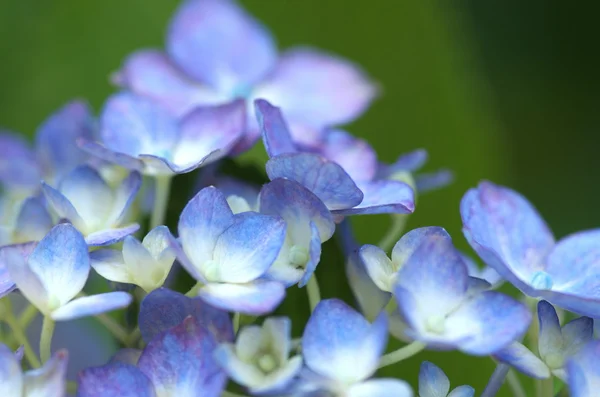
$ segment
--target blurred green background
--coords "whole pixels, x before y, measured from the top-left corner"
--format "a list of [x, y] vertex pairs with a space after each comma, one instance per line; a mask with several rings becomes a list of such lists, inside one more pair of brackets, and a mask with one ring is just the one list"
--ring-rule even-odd
[[[447, 167], [455, 171], [457, 180], [451, 187], [422, 196], [409, 226], [441, 225], [447, 228], [460, 248], [468, 249], [461, 234], [458, 207], [462, 194], [484, 177], [517, 188], [534, 202], [558, 236], [600, 224], [598, 205], [600, 157], [596, 154], [600, 137], [600, 102], [597, 11], [583, 7], [584, 3], [553, 0], [513, 1], [469, 1], [457, 2], [422, 0], [246, 0], [241, 3], [273, 30], [282, 49], [297, 44], [313, 45], [359, 62], [383, 88], [383, 93], [364, 117], [347, 128], [372, 142], [382, 160], [391, 161], [399, 154], [422, 146], [428, 150], [431, 158], [426, 170]], [[97, 110], [112, 90], [107, 78], [130, 52], [141, 47], [162, 47], [166, 23], [178, 3], [174, 1], [122, 0], [86, 1], [68, 0], [3, 0], [0, 4], [0, 125], [30, 135], [44, 118], [71, 98], [84, 96]], [[469, 383], [480, 392], [494, 368], [490, 359], [466, 357], [456, 353], [426, 353], [382, 372], [415, 383], [420, 359], [432, 360], [446, 371], [454, 385]], [[348, 292], [339, 282], [342, 269], [340, 263], [322, 263], [318, 271], [325, 297]], [[377, 241], [387, 226], [386, 216], [355, 219], [358, 238], [364, 243]], [[307, 314], [304, 302], [295, 291], [285, 308], [296, 310], [298, 320]], [[260, 147], [244, 159], [259, 163], [265, 159]], [[294, 330], [300, 333], [299, 320]], [[512, 395], [503, 389], [503, 396]]]

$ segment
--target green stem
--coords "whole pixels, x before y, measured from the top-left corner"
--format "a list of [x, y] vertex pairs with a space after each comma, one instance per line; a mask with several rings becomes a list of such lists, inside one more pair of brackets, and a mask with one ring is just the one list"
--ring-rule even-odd
[[380, 360], [379, 367], [380, 368], [391, 365], [409, 358], [415, 355], [420, 352], [426, 348], [426, 344], [419, 341], [415, 341], [397, 350], [382, 356]]
[[66, 385], [67, 393], [69, 394], [73, 394], [73, 395], [77, 394], [77, 391], [78, 387], [76, 382], [72, 381], [68, 381]]
[[507, 382], [512, 391], [514, 397], [527, 397], [525, 390], [522, 385], [519, 379], [517, 374], [512, 370], [507, 374]]
[[554, 379], [552, 375], [547, 379], [542, 379], [540, 383], [540, 388], [541, 392], [540, 393], [542, 397], [554, 397]]
[[231, 392], [225, 390], [223, 391], [222, 392], [221, 397], [247, 397], [244, 395], [242, 395]]
[[42, 329], [40, 339], [40, 358], [43, 363], [47, 362], [51, 356], [51, 343], [53, 336], [55, 325], [55, 323], [51, 317], [46, 314], [43, 319]]
[[187, 297], [197, 297], [200, 289], [203, 285], [203, 283], [199, 281], [184, 295]]
[[234, 334], [237, 334], [240, 327], [240, 320], [241, 316], [239, 312], [235, 312], [233, 316], [233, 326]]
[[394, 214], [391, 217], [392, 222], [389, 229], [384, 236], [377, 245], [385, 252], [389, 252], [400, 238], [403, 232], [406, 225], [408, 219], [407, 215]]
[[128, 336], [126, 342], [123, 344], [128, 347], [132, 347], [136, 345], [137, 344], [141, 337], [141, 332], [139, 326], [137, 326]]
[[128, 332], [121, 325], [108, 315], [103, 313], [96, 316], [98, 320], [112, 335], [124, 345], [128, 345], [130, 341], [130, 336]]
[[166, 213], [169, 197], [172, 176], [168, 175], [155, 176], [155, 193], [153, 210], [151, 215], [150, 230], [160, 225], [163, 225]]
[[34, 305], [30, 304], [21, 312], [21, 314], [19, 317], [19, 324], [22, 329], [26, 330], [38, 313], [38, 310]]
[[309, 280], [306, 286], [311, 314], [321, 300], [320, 290], [317, 279], [314, 273]]
[[39, 368], [41, 365], [40, 361], [31, 346], [22, 327], [21, 328], [17, 319], [12, 311], [12, 306], [9, 299], [7, 297], [4, 302], [0, 302], [0, 310], [4, 315], [4, 319], [3, 319], [11, 330], [14, 337], [19, 344], [24, 346], [24, 355], [29, 364], [33, 368]]

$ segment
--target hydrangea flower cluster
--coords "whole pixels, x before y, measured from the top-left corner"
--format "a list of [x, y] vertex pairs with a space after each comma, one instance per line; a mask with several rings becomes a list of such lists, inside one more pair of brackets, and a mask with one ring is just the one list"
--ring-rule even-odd
[[[264, 395], [286, 397], [472, 397], [476, 390], [466, 385], [450, 389], [450, 380], [435, 364], [422, 361], [417, 391], [400, 374], [395, 378], [379, 378], [376, 370], [410, 358], [423, 350], [458, 350], [467, 355], [491, 357], [498, 364], [481, 396], [493, 397], [507, 378], [515, 396], [525, 396], [514, 370], [537, 380], [538, 396], [553, 397], [558, 389], [575, 397], [594, 397], [600, 385], [600, 345], [594, 334], [594, 319], [600, 316], [600, 229], [579, 232], [556, 242], [548, 226], [525, 198], [513, 190], [485, 181], [465, 194], [460, 205], [464, 235], [485, 266], [456, 249], [450, 235], [441, 227], [423, 227], [402, 233], [407, 217], [415, 211], [416, 194], [451, 183], [452, 174], [444, 170], [428, 174], [416, 174], [428, 157], [423, 149], [400, 156], [394, 164], [383, 164], [370, 144], [338, 128], [360, 116], [378, 94], [377, 85], [354, 63], [307, 47], [278, 53], [270, 32], [232, 0], [185, 0], [170, 22], [164, 50], [146, 49], [131, 54], [111, 79], [121, 90], [108, 98], [98, 117], [83, 101], [73, 101], [54, 113], [38, 129], [33, 147], [15, 133], [0, 131], [0, 396], [160, 397]], [[98, 318], [121, 346], [108, 362], [91, 366], [87, 351], [68, 351], [52, 343], [55, 323], [91, 316]], [[346, 259], [346, 274], [355, 302], [321, 298], [315, 271], [321, 265], [323, 244], [336, 235]], [[225, 174], [222, 164], [253, 147], [261, 139], [268, 156], [261, 186]], [[381, 245], [361, 245], [353, 237], [349, 216], [386, 213], [394, 220]], [[194, 171], [201, 183], [175, 222], [167, 217], [172, 179]], [[277, 310], [290, 287], [306, 288], [311, 315], [304, 327]], [[37, 312], [43, 317], [38, 352], [32, 348], [26, 331]], [[522, 301], [496, 290], [505, 280], [525, 295]], [[399, 350], [387, 351], [390, 336], [406, 343]], [[19, 316], [12, 310], [18, 300], [29, 302]], [[69, 375], [70, 362], [79, 362], [77, 376]], [[86, 283], [105, 292], [88, 296]], [[89, 336], [75, 330], [74, 337]]]

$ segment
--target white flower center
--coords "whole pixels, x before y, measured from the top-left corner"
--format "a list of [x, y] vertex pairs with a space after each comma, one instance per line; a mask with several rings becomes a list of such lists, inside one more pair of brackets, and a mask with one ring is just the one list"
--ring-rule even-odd
[[428, 331], [435, 334], [441, 334], [445, 332], [445, 324], [446, 318], [443, 316], [439, 315], [435, 315], [428, 318], [425, 325], [426, 325], [427, 332]]
[[265, 373], [269, 373], [273, 371], [276, 367], [277, 365], [276, 361], [272, 355], [268, 353], [267, 353], [260, 356], [257, 361], [257, 364], [261, 371]]
[[553, 370], [559, 369], [563, 367], [564, 365], [564, 358], [561, 354], [554, 352], [548, 354], [545, 358], [545, 362], [550, 369]]
[[296, 267], [305, 267], [305, 266], [309, 260], [309, 254], [306, 248], [299, 246], [295, 245], [291, 247], [289, 254], [289, 260], [290, 264]]

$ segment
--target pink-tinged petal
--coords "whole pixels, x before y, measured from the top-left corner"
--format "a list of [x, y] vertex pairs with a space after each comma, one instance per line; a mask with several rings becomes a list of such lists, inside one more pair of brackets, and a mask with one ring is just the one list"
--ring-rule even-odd
[[158, 335], [182, 323], [184, 319], [190, 316], [194, 317], [199, 324], [207, 328], [218, 342], [230, 342], [234, 340], [233, 325], [228, 313], [218, 309], [206, 303], [201, 298], [189, 298], [182, 294], [163, 288], [159, 288], [146, 296], [141, 302], [139, 316], [139, 326], [144, 341], [149, 342]]
[[85, 239], [88, 246], [108, 246], [116, 243], [123, 240], [126, 237], [133, 234], [141, 227], [137, 224], [133, 224], [121, 228], [104, 230], [89, 234]]
[[78, 143], [82, 150], [83, 150], [95, 157], [113, 164], [119, 165], [127, 169], [140, 171], [144, 170], [144, 162], [137, 158], [124, 153], [114, 151], [97, 142], [83, 140], [79, 140]]
[[377, 368], [380, 356], [384, 351], [387, 343], [388, 329], [388, 319], [383, 312], [372, 325], [357, 312], [345, 303], [337, 299], [328, 299], [320, 302], [313, 312], [305, 328], [302, 340], [302, 349], [305, 362], [309, 369], [323, 376], [346, 384], [359, 382], [371, 376]]
[[271, 180], [278, 178], [285, 178], [293, 180], [301, 184], [321, 199], [330, 210], [337, 210], [351, 208], [361, 203], [363, 199], [363, 194], [350, 177], [338, 164], [329, 161], [318, 155], [307, 153], [295, 153], [279, 155], [269, 160], [266, 165], [267, 174]]
[[208, 187], [203, 189], [191, 199], [182, 212], [179, 220], [178, 229], [182, 248], [178, 255], [181, 264], [197, 279], [203, 278], [200, 269], [206, 262], [213, 259], [213, 253], [219, 237], [224, 231], [234, 223], [234, 216], [223, 194], [216, 187]]
[[347, 60], [308, 48], [297, 48], [283, 54], [274, 72], [258, 89], [257, 96], [265, 98], [275, 105], [280, 106], [288, 119], [295, 120], [317, 127], [322, 127], [348, 123], [362, 114], [368, 107], [377, 94], [377, 88], [356, 65]]
[[321, 154], [325, 157], [341, 166], [351, 177], [357, 183], [371, 181], [375, 176], [377, 171], [378, 165], [376, 152], [366, 141], [356, 138], [344, 131], [340, 130], [327, 131], [323, 139], [323, 145], [321, 148]]
[[149, 49], [134, 52], [124, 62], [121, 69], [113, 75], [113, 82], [122, 87], [132, 91], [139, 95], [149, 97], [160, 104], [172, 114], [178, 117], [185, 115], [196, 106], [221, 103], [226, 99], [208, 87], [203, 87], [192, 81], [169, 60], [161, 51]]
[[56, 321], [61, 321], [70, 320], [87, 316], [91, 316], [126, 307], [132, 302], [132, 296], [124, 292], [110, 292], [101, 294], [78, 298], [72, 301], [52, 312], [51, 316]]
[[[413, 397], [413, 393], [411, 388], [407, 382], [396, 379], [387, 379], [377, 379], [369, 380], [365, 382], [359, 383], [350, 387], [346, 394], [347, 397]], [[422, 397], [426, 397], [425, 395], [421, 395]]]
[[41, 172], [34, 152], [28, 143], [21, 136], [5, 130], [0, 129], [0, 182], [11, 186], [29, 189], [35, 189], [38, 185], [41, 178]]
[[469, 190], [461, 201], [461, 214], [463, 222], [463, 231], [470, 244], [483, 260], [497, 271], [504, 278], [527, 294], [536, 295], [535, 289], [531, 284], [536, 277], [540, 279], [545, 266], [546, 258], [554, 246], [554, 238], [548, 227], [533, 206], [522, 196], [513, 190], [484, 181], [480, 183], [479, 188]]
[[[244, 100], [237, 100], [223, 105], [200, 107], [196, 108], [186, 115], [181, 122], [181, 128], [178, 142], [173, 151], [172, 161], [177, 167], [186, 169], [190, 167], [214, 161], [227, 155], [236, 143], [242, 136], [246, 128], [246, 106]], [[219, 151], [218, 155], [207, 156], [215, 151]]]
[[11, 350], [5, 344], [0, 344], [0, 395], [5, 396], [15, 396], [19, 397], [22, 396], [23, 384], [23, 377], [20, 363]]
[[268, 281], [258, 280], [251, 283], [244, 284], [212, 283], [206, 285], [199, 291], [199, 297], [215, 307], [232, 312], [238, 312], [250, 315], [264, 315], [273, 311], [283, 300], [285, 296], [285, 288], [283, 284], [275, 281]]
[[384, 213], [407, 214], [414, 212], [415, 206], [414, 192], [408, 184], [399, 181], [389, 180], [379, 180], [359, 184], [359, 188], [363, 193], [364, 197], [361, 203], [353, 208], [336, 210], [333, 214], [344, 215], [379, 214]]
[[493, 357], [497, 360], [510, 365], [519, 371], [531, 377], [538, 379], [547, 379], [551, 374], [548, 366], [526, 347], [522, 344], [518, 342], [514, 342], [494, 354]]
[[192, 317], [188, 317], [179, 325], [162, 334], [151, 341], [146, 347], [139, 360], [138, 367], [151, 381], [158, 396], [189, 396], [218, 397], [224, 389], [226, 378], [213, 356], [217, 343], [211, 333]]
[[293, 141], [288, 127], [286, 121], [281, 113], [281, 109], [272, 105], [267, 100], [259, 99], [254, 102], [256, 116], [262, 136], [266, 151], [270, 158], [281, 154], [288, 153], [294, 153], [298, 151]]
[[132, 365], [124, 363], [114, 363], [103, 366], [87, 368], [82, 371], [78, 377], [78, 397], [156, 397], [153, 385], [146, 375], [136, 367]]
[[85, 163], [88, 159], [88, 155], [77, 146], [77, 139], [92, 139], [95, 123], [92, 110], [86, 102], [79, 100], [74, 100], [65, 105], [49, 117], [37, 130], [35, 143], [38, 157], [46, 175], [52, 173], [53, 181], [58, 181], [75, 167]]
[[221, 91], [233, 92], [237, 89], [251, 86], [265, 75], [272, 68], [276, 61], [276, 49], [270, 34], [264, 27], [241, 8], [232, 0], [191, 0], [183, 3], [176, 12], [171, 22], [167, 38], [167, 51], [176, 64], [184, 71], [195, 79]]
[[68, 354], [66, 350], [60, 350], [53, 355], [49, 361], [44, 364], [41, 368], [26, 372], [24, 378], [24, 383], [23, 396], [64, 396], [66, 392], [66, 374], [67, 370]]

